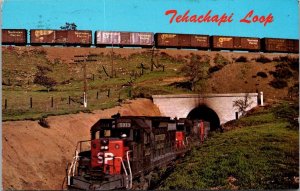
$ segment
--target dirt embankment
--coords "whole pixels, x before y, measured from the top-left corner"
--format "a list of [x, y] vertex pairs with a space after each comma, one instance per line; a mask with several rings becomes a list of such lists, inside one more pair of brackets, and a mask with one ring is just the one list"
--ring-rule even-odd
[[53, 190], [60, 189], [65, 175], [66, 162], [71, 162], [73, 156], [76, 143], [81, 140], [89, 140], [89, 132], [91, 125], [101, 118], [109, 117], [118, 112], [122, 115], [139, 115], [160, 116], [159, 110], [150, 100], [144, 99], [137, 99], [118, 107], [105, 110], [95, 111], [91, 114], [85, 113], [48, 117], [47, 120], [51, 128], [44, 128], [39, 125], [37, 121], [28, 121], [4, 122], [2, 130], [3, 135], [2, 139], [3, 149], [3, 189], [32, 190], [38, 189], [47, 190]]

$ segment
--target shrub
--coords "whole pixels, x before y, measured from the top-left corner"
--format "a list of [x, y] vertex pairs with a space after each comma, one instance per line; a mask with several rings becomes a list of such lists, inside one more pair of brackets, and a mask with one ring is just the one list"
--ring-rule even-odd
[[267, 63], [272, 61], [272, 60], [262, 55], [259, 55], [261, 56], [255, 59], [257, 61], [255, 62]]
[[247, 60], [248, 62], [247, 57], [243, 56], [238, 57], [235, 61], [238, 62], [247, 62]]
[[218, 66], [224, 66], [230, 63], [230, 61], [223, 56], [221, 54], [217, 53], [214, 58], [214, 62], [216, 65], [216, 66], [220, 65]]
[[255, 75], [262, 77], [263, 78], [267, 78], [267, 74], [264, 72], [259, 72]]
[[210, 74], [220, 70], [224, 67], [221, 65], [215, 65], [217, 66], [213, 66], [209, 68], [209, 72]]
[[273, 78], [282, 79], [288, 79], [292, 77], [293, 73], [287, 68], [280, 68], [276, 69], [276, 71], [270, 71], [269, 73], [275, 77]]
[[41, 119], [40, 117], [38, 124], [39, 124], [43, 127], [46, 128], [50, 128], [50, 126], [47, 120], [43, 117]]
[[277, 89], [282, 89], [288, 86], [287, 82], [283, 80], [279, 79], [275, 79], [273, 80], [268, 84]]

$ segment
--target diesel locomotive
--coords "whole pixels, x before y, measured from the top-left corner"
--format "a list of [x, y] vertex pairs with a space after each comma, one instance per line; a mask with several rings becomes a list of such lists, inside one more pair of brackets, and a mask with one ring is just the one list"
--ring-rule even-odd
[[73, 160], [67, 171], [67, 185], [69, 190], [77, 189], [89, 190], [133, 189], [133, 180], [138, 177], [145, 175], [157, 168], [168, 165], [172, 161], [186, 153], [189, 148], [189, 142], [188, 138], [191, 132], [193, 126], [189, 120], [184, 118], [176, 119], [172, 119], [169, 117], [129, 116], [124, 116], [116, 115], [111, 118], [101, 119], [92, 126], [90, 131], [92, 139], [78, 142]]

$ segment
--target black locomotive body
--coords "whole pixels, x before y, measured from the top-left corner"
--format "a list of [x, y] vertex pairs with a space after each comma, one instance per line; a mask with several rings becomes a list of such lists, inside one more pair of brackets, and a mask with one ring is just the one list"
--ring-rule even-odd
[[[109, 119], [101, 119], [91, 127], [91, 140], [79, 142], [75, 153], [74, 159], [68, 170], [68, 182], [67, 184], [69, 189], [98, 190], [123, 189], [131, 189], [133, 180], [137, 177], [142, 176], [150, 172], [155, 168], [164, 166], [168, 164], [173, 160], [185, 153], [188, 149], [187, 138], [190, 128], [186, 128], [185, 119], [177, 120], [173, 120], [168, 117], [123, 116]], [[91, 146], [84, 151], [84, 144]]]

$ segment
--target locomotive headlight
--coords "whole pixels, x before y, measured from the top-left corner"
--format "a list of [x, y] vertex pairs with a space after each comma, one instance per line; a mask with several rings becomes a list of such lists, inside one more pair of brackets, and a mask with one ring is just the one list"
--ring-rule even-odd
[[108, 146], [101, 146], [101, 150], [108, 150]]
[[115, 149], [119, 149], [120, 147], [119, 143], [118, 145], [117, 143], [115, 146]]

